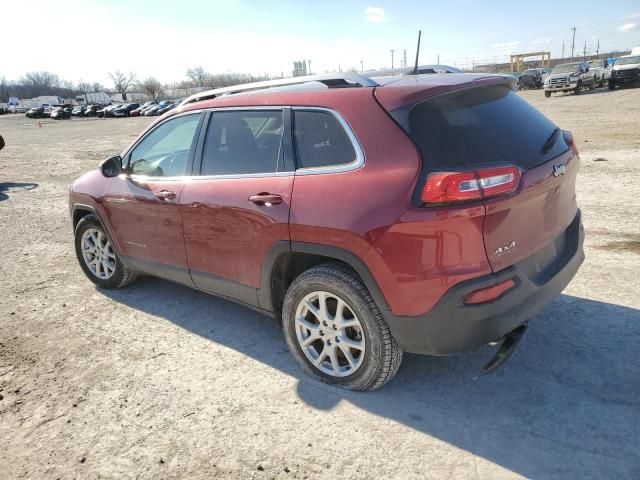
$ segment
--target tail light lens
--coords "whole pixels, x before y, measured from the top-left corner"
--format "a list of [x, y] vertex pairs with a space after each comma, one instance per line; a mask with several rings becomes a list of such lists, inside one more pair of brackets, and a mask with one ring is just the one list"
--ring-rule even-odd
[[567, 131], [563, 131], [563, 136], [565, 141], [571, 148], [575, 155], [579, 155], [578, 149], [574, 138], [571, 132]]
[[520, 170], [514, 166], [482, 169], [476, 171], [458, 172], [440, 172], [429, 175], [422, 191], [421, 198], [424, 203], [435, 203], [439, 204], [484, 199], [511, 193], [517, 189], [520, 181]]

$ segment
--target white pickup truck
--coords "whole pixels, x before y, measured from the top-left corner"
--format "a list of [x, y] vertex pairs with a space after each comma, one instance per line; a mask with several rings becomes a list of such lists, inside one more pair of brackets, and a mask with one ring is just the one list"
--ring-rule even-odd
[[611, 70], [611, 75], [609, 79], [609, 89], [614, 90], [618, 86], [628, 86], [640, 84], [640, 47], [636, 47], [632, 51], [630, 55], [626, 55], [618, 58]]

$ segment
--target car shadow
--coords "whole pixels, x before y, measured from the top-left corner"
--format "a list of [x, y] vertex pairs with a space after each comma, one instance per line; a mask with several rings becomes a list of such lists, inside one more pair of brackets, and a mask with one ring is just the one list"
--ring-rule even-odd
[[11, 193], [19, 191], [26, 191], [34, 189], [40, 186], [36, 183], [16, 183], [8, 182], [6, 183], [0, 183], [0, 201], [8, 200], [9, 196], [8, 193]]
[[301, 399], [314, 408], [328, 411], [343, 401], [458, 447], [526, 477], [597, 478], [637, 478], [640, 471], [640, 365], [640, 310], [562, 294], [534, 320], [519, 349], [502, 369], [484, 377], [478, 371], [494, 351], [489, 347], [452, 357], [432, 357], [407, 354], [397, 377], [379, 391], [364, 393], [347, 391], [318, 382], [305, 375], [288, 353], [280, 325], [274, 320], [232, 303], [159, 279], [144, 277], [128, 289], [100, 292], [116, 301], [167, 320], [206, 339], [236, 350], [297, 379], [297, 392]]

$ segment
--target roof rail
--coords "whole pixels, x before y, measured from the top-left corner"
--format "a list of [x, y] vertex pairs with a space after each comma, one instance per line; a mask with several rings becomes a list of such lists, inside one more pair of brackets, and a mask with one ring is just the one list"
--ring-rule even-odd
[[328, 88], [365, 87], [374, 87], [379, 85], [370, 78], [356, 73], [337, 73], [335, 74], [329, 74], [302, 76], [243, 84], [200, 92], [186, 98], [180, 105], [184, 105], [195, 102], [215, 98], [219, 96], [283, 86], [297, 85], [312, 82], [317, 82], [325, 84]]

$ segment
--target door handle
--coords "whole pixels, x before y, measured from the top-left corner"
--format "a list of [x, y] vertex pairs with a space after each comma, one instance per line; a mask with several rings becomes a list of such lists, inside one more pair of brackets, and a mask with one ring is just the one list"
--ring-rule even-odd
[[155, 191], [154, 196], [162, 200], [172, 200], [176, 198], [176, 193], [172, 191], [165, 190], [161, 190], [161, 191], [156, 192]]
[[256, 194], [249, 197], [249, 201], [257, 205], [263, 206], [269, 206], [279, 204], [283, 202], [282, 196], [273, 194], [263, 192], [263, 193]]

